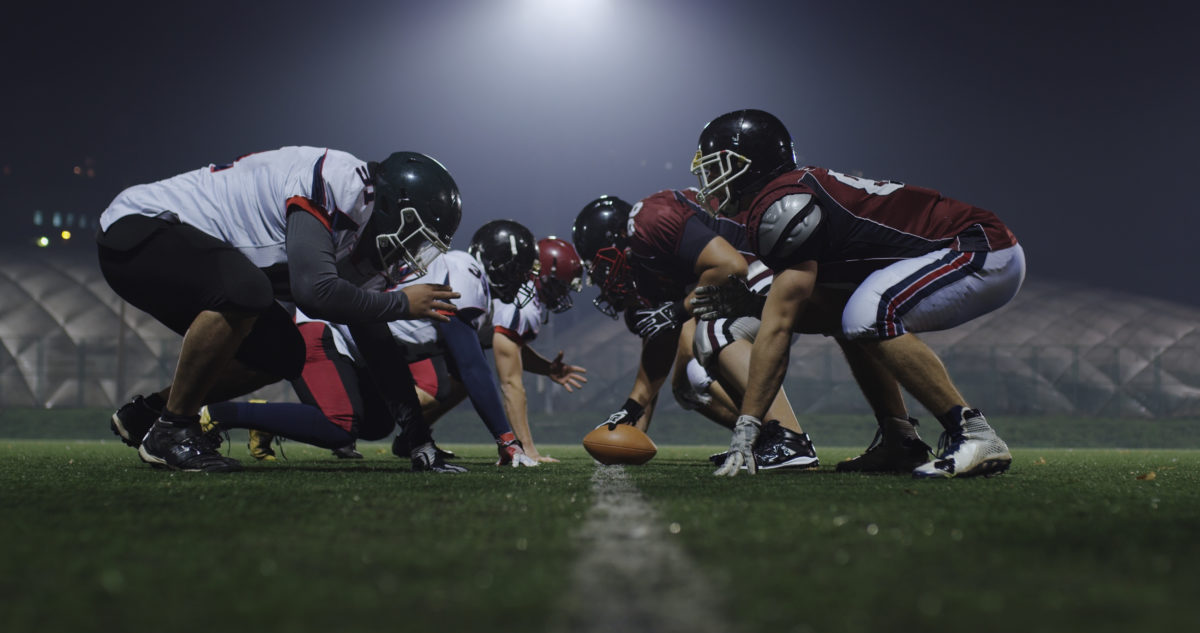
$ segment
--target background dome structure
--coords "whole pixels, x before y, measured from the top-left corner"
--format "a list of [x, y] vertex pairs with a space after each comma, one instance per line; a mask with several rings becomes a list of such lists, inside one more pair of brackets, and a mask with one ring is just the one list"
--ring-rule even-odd
[[[1127, 293], [1048, 281], [1030, 280], [1007, 307], [949, 331], [921, 335], [942, 357], [965, 395], [990, 413], [1122, 417], [1180, 417], [1200, 415], [1200, 309]], [[135, 394], [158, 390], [170, 380], [181, 338], [117, 297], [104, 281], [91, 254], [30, 251], [0, 255], [0, 407], [43, 407], [116, 406]], [[533, 383], [530, 406], [545, 412], [575, 410], [608, 411], [623, 403], [633, 379], [641, 344], [618, 322], [602, 316], [581, 297], [575, 309], [554, 318], [534, 345], [547, 354], [563, 349], [569, 361], [588, 367], [590, 383], [582, 392], [568, 396], [539, 376]], [[834, 341], [820, 336], [799, 336], [793, 346], [786, 388], [798, 413], [867, 413], [868, 409]], [[277, 401], [296, 400], [287, 382], [259, 390], [254, 396]], [[658, 406], [666, 412], [676, 407], [666, 389]]]

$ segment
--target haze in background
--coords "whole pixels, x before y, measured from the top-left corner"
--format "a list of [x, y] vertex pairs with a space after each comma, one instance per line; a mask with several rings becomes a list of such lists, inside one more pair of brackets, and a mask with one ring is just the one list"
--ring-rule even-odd
[[[17, 229], [28, 226], [34, 210], [96, 216], [123, 187], [259, 150], [297, 144], [332, 146], [375, 161], [399, 149], [427, 152], [447, 164], [462, 189], [466, 215], [456, 248], [485, 220], [507, 216], [529, 225], [536, 234], [568, 236], [574, 215], [588, 200], [607, 192], [634, 201], [659, 189], [694, 185], [687, 168], [703, 123], [728, 110], [754, 106], [777, 114], [792, 131], [801, 163], [926, 186], [998, 212], [1026, 247], [1030, 278], [1073, 280], [1200, 305], [1191, 273], [1199, 220], [1194, 199], [1200, 105], [1199, 48], [1191, 31], [1200, 12], [1192, 2], [1036, 2], [706, 2], [634, 0], [448, 0], [434, 3], [312, 2], [107, 3], [75, 9], [46, 5], [7, 9], [0, 31], [5, 83], [0, 108], [0, 217]], [[16, 229], [3, 237], [5, 245], [29, 236]]]

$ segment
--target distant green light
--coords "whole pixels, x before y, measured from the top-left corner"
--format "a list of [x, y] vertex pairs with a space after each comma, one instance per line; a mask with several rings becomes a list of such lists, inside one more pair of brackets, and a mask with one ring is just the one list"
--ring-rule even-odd
[[47, 247], [50, 243], [49, 237], [41, 236], [37, 241], [37, 245], [40, 247]]

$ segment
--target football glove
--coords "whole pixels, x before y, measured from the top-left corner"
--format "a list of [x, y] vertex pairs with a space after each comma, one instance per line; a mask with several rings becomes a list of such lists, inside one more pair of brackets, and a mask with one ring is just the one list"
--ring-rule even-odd
[[686, 315], [680, 302], [668, 302], [655, 307], [648, 307], [635, 311], [635, 326], [637, 335], [644, 339], [651, 339], [655, 337], [678, 327]]
[[692, 304], [692, 313], [701, 320], [714, 320], [720, 318], [735, 318], [743, 316], [760, 317], [766, 296], [757, 294], [749, 288], [745, 279], [731, 274], [728, 283], [717, 286], [703, 286], [695, 289]]
[[539, 465], [537, 461], [526, 455], [520, 442], [512, 433], [505, 433], [498, 441], [498, 447], [499, 459], [495, 465], [502, 466], [507, 465], [516, 468], [523, 466], [528, 467], [535, 467]]
[[757, 468], [752, 449], [760, 433], [761, 427], [761, 422], [753, 416], [741, 415], [735, 424], [729, 450], [725, 461], [719, 469], [715, 471], [713, 475], [733, 477], [737, 475], [741, 467], [745, 465], [749, 474], [756, 474]]
[[632, 399], [628, 399], [621, 409], [613, 413], [603, 422], [595, 427], [608, 426], [611, 431], [619, 424], [623, 424], [634, 425], [641, 417], [644, 411], [644, 407]]

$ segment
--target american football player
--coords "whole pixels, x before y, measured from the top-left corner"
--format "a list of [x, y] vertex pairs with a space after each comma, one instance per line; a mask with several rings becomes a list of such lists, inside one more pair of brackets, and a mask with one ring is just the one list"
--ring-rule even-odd
[[[206, 415], [214, 421], [216, 429], [252, 428], [331, 449], [344, 446], [358, 437], [381, 440], [398, 423], [402, 429], [393, 446], [405, 446], [404, 456], [411, 459], [414, 471], [457, 472], [465, 470], [444, 461], [451, 454], [437, 449], [417, 398], [409, 363], [436, 357], [452, 368], [497, 445], [500, 465], [536, 466], [512, 431], [480, 342], [491, 335], [492, 288], [498, 299], [519, 304], [522, 283], [530, 277], [536, 255], [533, 239], [527, 228], [510, 220], [496, 220], [483, 225], [474, 235], [467, 251], [450, 251], [430, 265], [425, 277], [459, 289], [449, 321], [394, 321], [384, 326], [347, 326], [309, 318], [299, 312], [297, 319], [308, 347], [308, 359], [300, 379], [292, 383], [303, 405], [239, 403], [220, 403], [208, 406]], [[409, 280], [393, 289], [398, 292], [415, 282]]]
[[[604, 196], [590, 202], [579, 212], [574, 227], [574, 241], [588, 268], [591, 281], [600, 288], [594, 305], [610, 317], [624, 311], [627, 328], [644, 339], [641, 360], [634, 387], [624, 405], [606, 420], [607, 424], [630, 423], [643, 430], [648, 428], [659, 390], [674, 366], [673, 391], [678, 402], [731, 429], [745, 383], [754, 331], [750, 320], [720, 319], [698, 328], [692, 316], [692, 289], [696, 284], [709, 285], [740, 284], [749, 296], [764, 291], [770, 285], [771, 272], [757, 262], [751, 262], [736, 248], [744, 243], [745, 234], [742, 225], [707, 214], [695, 197], [695, 190], [664, 190], [631, 205], [616, 197]], [[759, 445], [758, 458], [762, 468], [815, 467], [819, 464], [810, 439], [801, 429], [783, 391], [778, 389], [770, 408], [771, 430]]]
[[[732, 438], [729, 458], [716, 474], [734, 476], [743, 462], [754, 473], [752, 449], [763, 417], [786, 372], [790, 338], [818, 282], [850, 284], [854, 288], [842, 312], [837, 336], [860, 358], [849, 358], [861, 385], [866, 382], [900, 400], [901, 385], [939, 420], [944, 429], [936, 457], [910, 470], [916, 478], [937, 478], [996, 474], [1009, 469], [1012, 455], [979, 410], [973, 409], [955, 387], [939, 357], [913, 333], [948, 329], [1003, 306], [1018, 292], [1025, 275], [1024, 252], [1011, 231], [992, 212], [943, 196], [935, 191], [891, 181], [871, 180], [818, 167], [796, 167], [790, 133], [776, 117], [760, 110], [739, 110], [714, 118], [701, 133], [692, 169], [701, 183], [698, 199], [745, 223], [750, 249], [777, 273], [762, 310], [762, 325], [753, 347], [750, 382]], [[890, 470], [908, 466], [922, 444], [914, 427], [898, 417], [882, 424], [866, 453], [841, 465], [839, 470]]]
[[[562, 350], [551, 360], [539, 354], [531, 345], [552, 313], [562, 313], [573, 305], [571, 293], [581, 290], [583, 273], [582, 263], [571, 244], [555, 237], [546, 237], [537, 242], [538, 261], [533, 279], [527, 282], [530, 300], [522, 306], [519, 301], [505, 302], [493, 297], [493, 334], [486, 344], [492, 347], [496, 371], [509, 420], [527, 455], [540, 462], [558, 462], [554, 458], [540, 454], [536, 447], [528, 420], [526, 394], [523, 379], [524, 372], [543, 375], [572, 392], [587, 382], [585, 368], [564, 363]], [[432, 423], [459, 403], [466, 395], [460, 380], [444, 360], [436, 357], [415, 363], [411, 366], [426, 419]], [[392, 451], [402, 456], [404, 448], [397, 439]]]
[[213, 472], [239, 471], [240, 463], [220, 454], [201, 432], [198, 415], [202, 404], [235, 397], [281, 379], [299, 377], [304, 361], [304, 343], [289, 313], [278, 301], [292, 301], [309, 314], [341, 323], [385, 322], [400, 319], [448, 320], [455, 294], [442, 284], [419, 284], [394, 294], [364, 290], [360, 286], [403, 265], [410, 270], [424, 270], [447, 247], [462, 217], [458, 187], [445, 167], [427, 155], [398, 151], [380, 163], [366, 163], [343, 151], [311, 147], [287, 147], [244, 156], [227, 165], [211, 165], [154, 183], [131, 187], [120, 193], [100, 217], [99, 260], [104, 278], [119, 296], [184, 336], [173, 382], [157, 394], [136, 398], [111, 416], [112, 430], [138, 449], [142, 461], [173, 470]]

